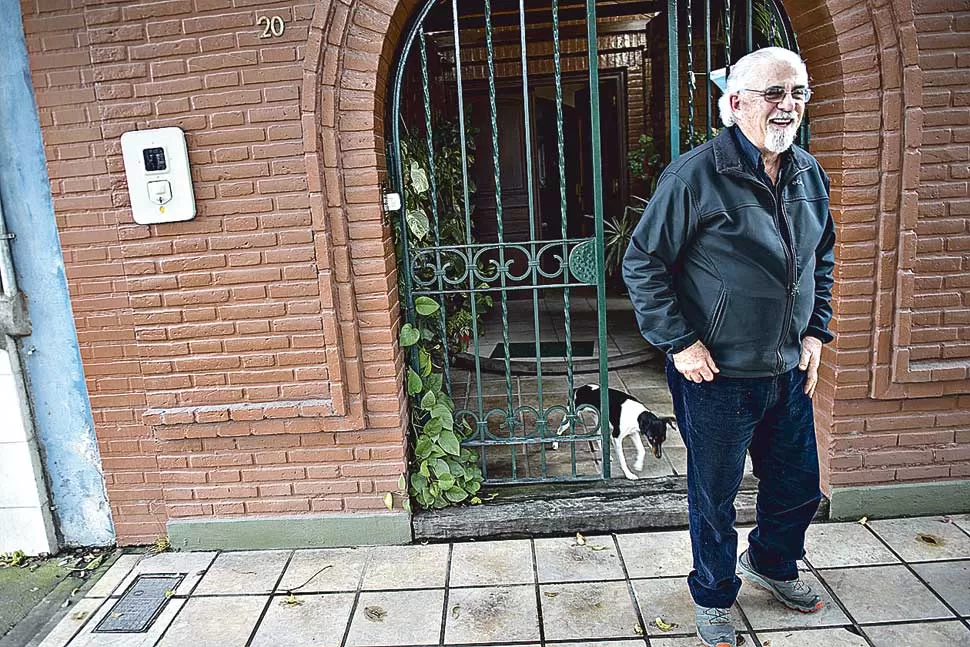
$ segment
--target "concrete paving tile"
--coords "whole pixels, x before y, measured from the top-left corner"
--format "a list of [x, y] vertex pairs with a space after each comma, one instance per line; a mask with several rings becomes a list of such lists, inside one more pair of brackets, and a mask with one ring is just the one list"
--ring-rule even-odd
[[506, 541], [468, 542], [453, 544], [449, 586], [477, 586], [497, 584], [530, 584], [535, 582], [531, 544], [528, 540], [512, 540]]
[[103, 574], [85, 596], [90, 598], [105, 597], [112, 595], [117, 588], [124, 580], [131, 571], [145, 555], [139, 554], [122, 554], [115, 561], [105, 574]]
[[295, 551], [277, 590], [283, 593], [299, 586], [299, 593], [347, 591], [356, 591], [370, 551], [367, 547], [352, 548], [301, 550]]
[[125, 578], [121, 585], [113, 591], [112, 596], [119, 596], [124, 593], [138, 575], [153, 573], [184, 573], [185, 577], [175, 591], [175, 595], [188, 595], [199, 581], [216, 556], [217, 552], [167, 552], [143, 557]]
[[773, 647], [803, 647], [807, 645], [813, 647], [868, 647], [866, 640], [862, 637], [845, 628], [827, 628], [814, 630], [780, 631], [772, 632], [756, 632], [763, 645], [769, 644]]
[[800, 578], [809, 584], [818, 595], [824, 600], [825, 606], [817, 612], [808, 614], [790, 610], [778, 601], [765, 589], [745, 581], [739, 593], [738, 604], [746, 615], [752, 627], [756, 631], [784, 628], [809, 628], [829, 626], [841, 626], [850, 624], [849, 620], [833, 600], [831, 595], [812, 573], [801, 573]]
[[955, 523], [966, 532], [970, 533], [970, 514], [964, 514], [958, 515], [951, 516], [951, 520]]
[[414, 588], [444, 588], [449, 548], [448, 544], [432, 544], [430, 545], [384, 546], [371, 548], [364, 574], [363, 586], [364, 590]]
[[421, 645], [438, 645], [444, 601], [444, 590], [422, 590], [417, 591], [367, 592], [360, 594], [347, 642], [347, 647], [371, 646], [390, 646], [402, 644]]
[[857, 622], [866, 623], [949, 618], [953, 616], [940, 601], [914, 576], [902, 565], [890, 565], [844, 569], [826, 569], [820, 571], [822, 577]]
[[100, 599], [85, 598], [77, 602], [48, 634], [43, 638], [38, 647], [64, 647], [76, 633], [89, 622], [104, 601]]
[[193, 595], [214, 594], [267, 594], [272, 592], [292, 551], [240, 551], [220, 553], [196, 589]]
[[287, 603], [288, 596], [274, 596], [252, 642], [251, 647], [277, 647], [281, 645], [296, 646], [312, 645], [316, 647], [339, 647], [348, 624], [355, 594], [351, 593], [312, 595], [295, 594], [296, 604]]
[[[576, 537], [534, 539], [538, 577], [540, 582], [621, 580], [625, 577], [611, 536], [587, 536], [585, 545], [577, 545]], [[594, 548], [604, 547], [601, 551]]]
[[112, 633], [94, 633], [93, 631], [101, 620], [110, 612], [116, 600], [108, 599], [86, 625], [82, 631], [69, 643], [69, 647], [153, 647], [179, 613], [184, 604], [183, 600], [175, 599], [169, 600], [159, 616], [145, 633], [132, 634]]
[[[632, 583], [641, 614], [646, 624], [646, 631], [649, 636], [664, 636], [667, 632], [662, 631], [653, 621], [659, 617], [666, 623], [678, 626], [672, 632], [690, 634], [695, 631], [694, 605], [685, 579], [681, 577], [633, 581]], [[744, 627], [736, 607], [732, 611], [735, 627], [739, 628]]]
[[539, 640], [539, 621], [537, 612], [535, 587], [529, 585], [481, 588], [451, 589], [449, 594], [445, 618], [446, 626], [445, 643], [468, 643]]
[[[664, 638], [650, 637], [650, 643], [651, 647], [701, 647], [702, 644], [695, 634], [690, 636], [672, 637]], [[741, 633], [737, 634], [738, 639], [737, 643], [739, 647], [754, 647], [754, 642], [749, 634]], [[602, 647], [609, 647], [605, 643]], [[637, 644], [642, 646], [642, 642]]]
[[870, 530], [856, 522], [848, 523], [819, 523], [810, 525], [806, 534], [806, 554], [810, 562], [817, 568], [831, 568], [847, 566], [885, 564], [899, 563], [899, 561]]
[[880, 626], [876, 627], [864, 626], [863, 630], [870, 638], [876, 647], [898, 647], [902, 645], [925, 647], [953, 647], [970, 644], [970, 630], [962, 623], [955, 621], [949, 622], [924, 622], [913, 624]]
[[685, 576], [692, 570], [692, 556], [689, 532], [684, 530], [625, 534], [620, 534], [616, 536], [625, 565], [630, 578], [660, 577], [667, 576]]
[[970, 560], [953, 562], [938, 562], [914, 564], [913, 568], [927, 583], [936, 592], [961, 615], [970, 617]]
[[626, 582], [589, 582], [591, 583], [541, 585], [540, 603], [542, 610], [544, 632], [547, 640], [598, 640], [606, 638], [637, 638], [636, 627], [638, 622]]
[[253, 630], [267, 601], [268, 596], [222, 596], [209, 598], [190, 598], [172, 623], [162, 640], [158, 643], [157, 647], [225, 647], [245, 645]]
[[556, 643], [556, 647], [643, 647], [644, 643], [642, 639], [637, 640], [627, 640], [600, 642], [564, 642]]
[[[904, 519], [878, 520], [869, 522], [870, 527], [898, 553], [907, 562], [947, 559], [957, 559], [970, 557], [970, 537], [954, 524], [941, 521], [942, 517], [917, 517]], [[942, 545], [932, 545], [916, 539], [922, 532], [943, 539]]]

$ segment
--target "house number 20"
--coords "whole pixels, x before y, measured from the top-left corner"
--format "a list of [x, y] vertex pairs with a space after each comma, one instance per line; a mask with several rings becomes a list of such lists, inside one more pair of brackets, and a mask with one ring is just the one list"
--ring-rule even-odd
[[263, 26], [263, 32], [260, 37], [262, 38], [279, 37], [283, 35], [285, 25], [282, 17], [278, 16], [266, 17], [268, 16], [262, 16], [257, 19], [257, 24]]

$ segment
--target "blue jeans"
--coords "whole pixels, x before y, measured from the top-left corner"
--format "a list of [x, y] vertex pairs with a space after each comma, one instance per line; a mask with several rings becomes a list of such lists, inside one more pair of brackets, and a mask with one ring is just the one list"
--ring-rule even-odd
[[737, 545], [734, 503], [742, 479], [746, 452], [750, 450], [754, 473], [759, 480], [757, 503], [757, 527], [749, 534], [749, 557], [756, 572], [773, 579], [790, 580], [797, 577], [796, 561], [804, 555], [804, 536], [821, 500], [812, 400], [803, 392], [805, 373], [796, 368], [773, 378], [728, 378], [717, 376], [714, 381], [697, 384], [683, 377], [668, 359], [666, 372], [678, 424], [687, 449], [688, 504], [693, 567], [687, 581], [695, 603], [707, 607], [728, 608], [734, 603], [741, 583], [735, 572]]

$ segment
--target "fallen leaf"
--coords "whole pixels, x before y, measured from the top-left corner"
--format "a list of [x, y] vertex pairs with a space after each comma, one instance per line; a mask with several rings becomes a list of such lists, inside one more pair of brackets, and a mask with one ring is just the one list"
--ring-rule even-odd
[[290, 607], [295, 606], [302, 605], [303, 601], [297, 598], [291, 592], [288, 597], [280, 604]]
[[586, 540], [584, 536], [580, 533], [576, 533], [576, 545], [577, 545], [581, 546], [586, 544]]
[[680, 626], [676, 623], [668, 623], [664, 621], [661, 617], [655, 617], [654, 624], [662, 631], [669, 631]]
[[72, 614], [71, 617], [73, 620], [78, 621], [84, 620], [87, 616], [89, 612], [85, 611], [79, 611]]
[[642, 635], [644, 634], [644, 630], [643, 629], [639, 623], [636, 623], [633, 628], [634, 632], [638, 635]]
[[553, 598], [558, 596], [560, 592], [552, 591], [548, 591], [544, 592], [545, 597]]
[[763, 641], [762, 642], [763, 647], [770, 647], [771, 643], [771, 639], [767, 639]]
[[367, 619], [373, 622], [382, 622], [387, 615], [387, 613], [381, 606], [369, 606], [364, 608], [364, 614]]
[[388, 510], [393, 510], [393, 496], [391, 492], [386, 492], [383, 497], [383, 501]]
[[590, 549], [594, 551], [598, 551], [607, 550], [608, 548], [607, 546], [595, 545], [589, 545]]
[[454, 619], [458, 619], [460, 614], [460, 609], [461, 609], [460, 605], [455, 605], [452, 609], [452, 618]]
[[857, 523], [858, 523], [861, 525], [866, 525], [868, 520], [867, 516], [863, 516], [863, 517], [859, 519]]
[[166, 599], [170, 599], [174, 594], [174, 591], [170, 589], [166, 589], [164, 593]]

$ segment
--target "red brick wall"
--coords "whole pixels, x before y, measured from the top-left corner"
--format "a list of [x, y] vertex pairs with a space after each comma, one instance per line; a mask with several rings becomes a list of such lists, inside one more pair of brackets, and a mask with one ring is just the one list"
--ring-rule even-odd
[[[382, 509], [381, 492], [392, 489], [404, 467], [403, 399], [397, 377], [400, 361], [393, 330], [398, 319], [390, 242], [378, 205], [373, 80], [378, 57], [348, 54], [329, 60], [342, 39], [363, 44], [372, 39], [371, 27], [386, 29], [388, 18], [361, 4], [348, 22], [348, 6], [290, 2], [252, 4], [220, 0], [80, 3], [40, 0], [24, 4], [24, 17], [58, 223], [106, 479], [120, 543], [144, 543], [163, 533], [168, 518], [371, 510]], [[147, 227], [132, 223], [119, 142], [124, 131], [175, 125], [186, 130], [198, 210], [193, 222]], [[334, 64], [343, 76], [339, 130], [327, 132], [325, 111], [334, 107], [323, 73]], [[259, 15], [279, 15], [286, 21], [283, 37], [262, 39]], [[322, 47], [332, 21], [340, 40]]]
[[[267, 4], [225, 0], [172, 0], [138, 3], [30, 0], [22, 5], [55, 205], [109, 493], [120, 543], [141, 543], [163, 533], [168, 518], [371, 510], [404, 468], [404, 411], [400, 352], [394, 342], [398, 316], [393, 250], [379, 203], [384, 161], [384, 97], [396, 47], [415, 3], [410, 0], [292, 0]], [[813, 149], [833, 178], [833, 205], [839, 229], [834, 344], [826, 348], [817, 408], [826, 487], [970, 476], [970, 384], [967, 379], [967, 140], [967, 13], [964, 3], [944, 0], [849, 2], [787, 3], [819, 95], [812, 107]], [[179, 125], [187, 132], [199, 215], [190, 223], [144, 227], [132, 223], [118, 141], [127, 129]], [[255, 19], [279, 14], [287, 22], [283, 38], [262, 39]]]
[[970, 259], [963, 248], [967, 235], [967, 147], [970, 131], [967, 84], [970, 79], [970, 10], [965, 3], [929, 0], [912, 3], [876, 0], [865, 3], [832, 2], [788, 8], [818, 94], [812, 105], [812, 148], [833, 179], [832, 203], [838, 227], [834, 330], [838, 339], [825, 350], [817, 410], [826, 491], [840, 486], [964, 478], [970, 475], [970, 389], [966, 343], [970, 329], [962, 324], [970, 299], [966, 277]]

